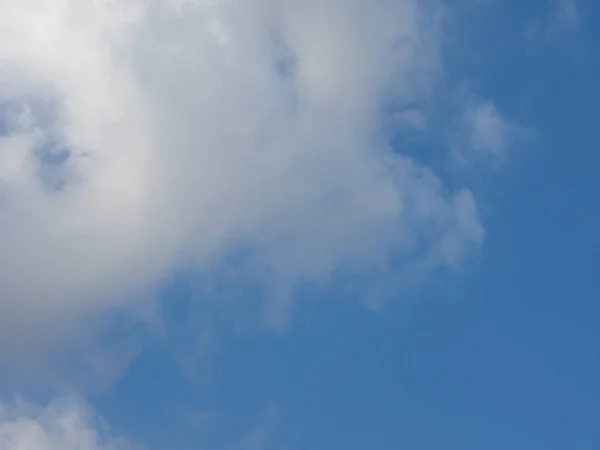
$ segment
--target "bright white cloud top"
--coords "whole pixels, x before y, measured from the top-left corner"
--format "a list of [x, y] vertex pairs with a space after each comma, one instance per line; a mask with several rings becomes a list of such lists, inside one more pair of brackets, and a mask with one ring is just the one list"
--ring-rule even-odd
[[[0, 359], [15, 352], [15, 335], [24, 351], [64, 336], [90, 319], [114, 312], [132, 312], [153, 305], [144, 303], [165, 276], [180, 267], [192, 267], [201, 274], [222, 268], [234, 254], [248, 277], [273, 293], [270, 318], [276, 325], [286, 320], [287, 306], [282, 303], [298, 282], [326, 283], [334, 273], [394, 273], [398, 261], [411, 261], [423, 268], [455, 266], [472, 247], [480, 245], [484, 235], [473, 194], [467, 189], [449, 190], [432, 170], [391, 147], [384, 134], [385, 112], [393, 109], [397, 117], [418, 118], [419, 130], [426, 126], [420, 107], [432, 97], [442, 73], [440, 4], [435, 1], [401, 0], [242, 0], [112, 0], [1, 0], [0, 42]], [[493, 151], [503, 143], [501, 119], [491, 107], [475, 115], [475, 143]]]

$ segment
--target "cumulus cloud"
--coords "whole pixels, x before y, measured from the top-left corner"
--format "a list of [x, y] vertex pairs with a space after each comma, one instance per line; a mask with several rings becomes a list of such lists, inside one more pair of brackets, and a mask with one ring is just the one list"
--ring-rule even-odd
[[[425, 121], [417, 106], [431, 96], [441, 76], [440, 33], [441, 4], [436, 0], [249, 0], [54, 0], [1, 0], [0, 36], [0, 359], [69, 337], [87, 327], [92, 319], [125, 311], [152, 315], [153, 294], [165, 276], [180, 268], [193, 268], [200, 276], [222, 271], [233, 263], [241, 278], [272, 291], [270, 321], [283, 324], [290, 310], [281, 298], [291, 298], [298, 282], [327, 283], [334, 273], [397, 272], [398, 263], [426, 262], [432, 268], [453, 266], [484, 238], [473, 194], [466, 188], [451, 192], [430, 168], [390, 147], [383, 132], [384, 114], [391, 109], [410, 126], [423, 129]], [[497, 153], [505, 147], [502, 122], [494, 109], [475, 110], [473, 145]]]
[[53, 401], [45, 407], [20, 400], [6, 403], [0, 403], [0, 450], [132, 450], [140, 448], [123, 439], [112, 437], [105, 422], [94, 413], [91, 408], [78, 399], [70, 398], [65, 398]]

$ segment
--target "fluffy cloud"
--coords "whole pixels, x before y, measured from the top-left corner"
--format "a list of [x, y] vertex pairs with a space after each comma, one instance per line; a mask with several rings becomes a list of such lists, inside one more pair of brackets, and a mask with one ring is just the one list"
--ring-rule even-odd
[[[389, 146], [383, 132], [387, 111], [421, 129], [425, 121], [418, 106], [432, 95], [442, 70], [440, 50], [440, 3], [416, 0], [220, 0], [0, 0], [0, 358], [62, 339], [88, 326], [91, 319], [125, 311], [152, 314], [152, 295], [165, 276], [183, 266], [206, 276], [234, 264], [241, 277], [273, 293], [271, 321], [282, 324], [289, 312], [283, 301], [298, 282], [325, 283], [336, 273], [387, 273], [412, 262], [433, 268], [453, 266], [484, 238], [473, 194], [467, 189], [450, 192], [432, 170]], [[476, 115], [476, 144], [492, 150], [504, 146], [496, 114]]]
[[78, 399], [67, 398], [54, 401], [45, 407], [18, 400], [11, 403], [0, 403], [0, 450], [133, 450], [137, 448], [125, 440], [111, 437], [106, 424], [94, 414], [92, 410]]

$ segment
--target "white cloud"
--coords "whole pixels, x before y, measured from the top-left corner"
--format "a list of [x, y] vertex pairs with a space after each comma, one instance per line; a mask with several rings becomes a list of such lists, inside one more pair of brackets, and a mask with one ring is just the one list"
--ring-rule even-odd
[[[1, 0], [0, 44], [0, 360], [81, 333], [93, 319], [121, 311], [152, 313], [152, 294], [165, 275], [181, 267], [192, 267], [204, 276], [227, 266], [229, 257], [243, 255], [244, 275], [284, 298], [299, 281], [323, 283], [336, 271], [366, 273], [389, 268], [389, 261], [427, 259], [433, 267], [452, 265], [484, 238], [471, 191], [449, 192], [432, 170], [390, 149], [381, 133], [381, 114], [390, 98], [401, 115], [418, 127], [425, 120], [414, 114], [422, 100], [430, 96], [441, 70], [439, 3], [414, 0], [251, 0], [121, 0]], [[504, 146], [497, 118], [491, 111], [476, 124], [476, 144], [493, 150]], [[283, 303], [271, 305], [273, 323], [284, 322], [289, 308]]]
[[461, 165], [469, 165], [483, 162], [495, 165], [505, 162], [509, 155], [509, 151], [517, 141], [530, 137], [531, 131], [510, 121], [498, 110], [492, 101], [472, 101], [467, 103], [462, 115], [452, 153], [455, 162]]
[[472, 147], [475, 151], [487, 152], [496, 155], [504, 153], [507, 148], [507, 125], [502, 117], [497, 111], [493, 104], [488, 103], [481, 105], [471, 112], [472, 116], [469, 118], [472, 122], [471, 139], [470, 139]]
[[64, 398], [52, 402], [45, 407], [20, 400], [10, 403], [0, 403], [0, 450], [132, 450], [141, 448], [135, 446], [123, 439], [112, 437], [105, 423], [86, 405], [78, 399]]

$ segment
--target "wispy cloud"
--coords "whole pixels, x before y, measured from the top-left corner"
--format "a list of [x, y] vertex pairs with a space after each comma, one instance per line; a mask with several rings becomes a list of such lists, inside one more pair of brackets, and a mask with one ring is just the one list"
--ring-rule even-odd
[[460, 119], [452, 151], [453, 160], [461, 166], [471, 167], [483, 164], [494, 167], [498, 167], [508, 159], [510, 150], [514, 149], [518, 143], [533, 137], [533, 132], [524, 127], [513, 122], [498, 110], [495, 104], [490, 101], [472, 100], [467, 102]]
[[575, 29], [579, 28], [581, 19], [579, 6], [578, 5], [577, 0], [558, 0], [556, 5], [555, 18], [556, 22], [566, 29]]
[[529, 23], [525, 30], [525, 37], [531, 46], [540, 41], [552, 41], [564, 36], [575, 33], [582, 28], [582, 14], [581, 9], [577, 0], [555, 0], [549, 3], [551, 7], [542, 15], [536, 18]]
[[238, 440], [228, 447], [228, 450], [265, 450], [277, 448], [283, 448], [275, 443], [275, 437], [280, 416], [278, 409], [274, 405], [270, 405], [266, 410], [258, 422], [248, 431], [241, 436]]

